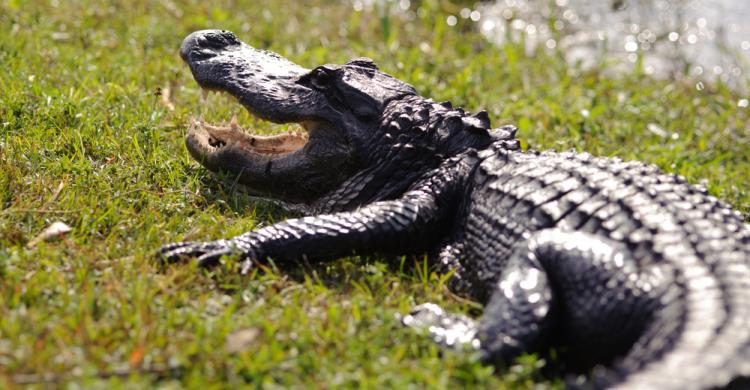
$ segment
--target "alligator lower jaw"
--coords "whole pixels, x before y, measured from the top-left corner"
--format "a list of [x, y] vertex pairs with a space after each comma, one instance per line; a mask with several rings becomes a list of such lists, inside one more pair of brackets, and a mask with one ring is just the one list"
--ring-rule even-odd
[[265, 136], [254, 134], [250, 130], [241, 128], [234, 119], [228, 125], [222, 126], [212, 125], [199, 120], [193, 120], [189, 126], [186, 138], [189, 149], [200, 157], [205, 159], [208, 155], [218, 153], [227, 148], [231, 148], [245, 152], [250, 157], [274, 159], [288, 155], [304, 147], [309, 138], [308, 133], [316, 125], [311, 122], [300, 123], [305, 132], [288, 132], [277, 135]]

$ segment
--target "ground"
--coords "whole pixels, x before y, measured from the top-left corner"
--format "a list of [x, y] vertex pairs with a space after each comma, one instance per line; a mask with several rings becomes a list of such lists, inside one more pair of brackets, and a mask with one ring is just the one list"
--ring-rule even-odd
[[[159, 266], [152, 255], [161, 244], [182, 239], [210, 239], [234, 235], [287, 217], [277, 206], [243, 197], [228, 180], [211, 175], [188, 156], [181, 137], [191, 116], [226, 122], [234, 114], [247, 126], [253, 122], [230, 98], [211, 95], [205, 102], [177, 53], [182, 37], [199, 28], [221, 28], [235, 31], [244, 41], [278, 52], [305, 66], [343, 62], [354, 56], [372, 56], [384, 70], [413, 84], [422, 94], [472, 110], [487, 109], [495, 125], [517, 123], [525, 147], [585, 150], [597, 154], [649, 161], [698, 183], [705, 181], [710, 192], [747, 214], [750, 209], [750, 109], [738, 104], [747, 85], [696, 84], [697, 80], [674, 82], [649, 78], [636, 67], [616, 76], [606, 65], [586, 71], [563, 62], [561, 53], [542, 48], [527, 56], [518, 42], [494, 47], [477, 34], [477, 24], [459, 17], [457, 26], [448, 26], [445, 19], [467, 5], [431, 0], [410, 2], [412, 13], [400, 12], [396, 1], [357, 11], [349, 2], [256, 0], [251, 2], [143, 1], [7, 1], [0, 3], [0, 284], [0, 387], [37, 383], [66, 383], [89, 387], [233, 387], [244, 384], [277, 387], [451, 388], [456, 387], [526, 388], [537, 382], [559, 385], [557, 378], [542, 378], [539, 358], [526, 356], [510, 367], [497, 369], [479, 364], [470, 353], [441, 353], [431, 342], [399, 326], [398, 316], [418, 302], [431, 301], [477, 316], [481, 308], [447, 291], [445, 278], [435, 274], [422, 258], [347, 258], [327, 264], [281, 269], [271, 265], [245, 278], [235, 274], [231, 262], [209, 272], [190, 266]], [[60, 220], [73, 230], [58, 240], [29, 245], [46, 227]], [[257, 124], [270, 132], [284, 127]]]

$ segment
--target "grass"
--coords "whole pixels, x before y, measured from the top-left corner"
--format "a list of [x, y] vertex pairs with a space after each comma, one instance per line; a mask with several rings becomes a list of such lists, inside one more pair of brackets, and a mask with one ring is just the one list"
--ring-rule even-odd
[[[251, 121], [238, 105], [224, 97], [212, 96], [205, 102], [176, 52], [183, 36], [200, 28], [228, 28], [256, 46], [276, 51], [301, 64], [340, 63], [356, 56], [371, 56], [386, 71], [412, 83], [423, 94], [473, 110], [488, 109], [495, 125], [517, 123], [526, 147], [582, 150], [650, 162], [697, 183], [705, 179], [710, 192], [747, 214], [750, 209], [750, 110], [738, 106], [738, 87], [711, 83], [698, 92], [692, 82], [655, 81], [638, 71], [607, 77], [606, 67], [585, 71], [564, 64], [560, 52], [541, 50], [528, 57], [517, 42], [497, 48], [484, 41], [472, 23], [461, 19], [456, 27], [446, 26], [445, 19], [463, 6], [435, 0], [413, 1], [420, 13], [386, 12], [396, 4], [357, 11], [345, 3], [282, 1], [68, 1], [5, 1], [0, 4], [0, 196], [0, 387], [63, 385], [99, 388], [166, 387], [170, 388], [279, 387], [451, 388], [456, 387], [526, 388], [535, 383], [560, 384], [541, 377], [539, 360], [530, 355], [498, 373], [466, 354], [442, 353], [427, 340], [400, 327], [396, 317], [422, 301], [433, 301], [458, 311], [471, 312], [473, 306], [447, 292], [444, 278], [434, 273], [422, 259], [353, 258], [283, 271], [272, 266], [242, 278], [227, 264], [209, 272], [190, 266], [159, 267], [152, 255], [161, 244], [182, 239], [207, 239], [230, 236], [286, 217], [271, 204], [249, 200], [190, 160], [181, 140], [188, 118], [198, 114], [217, 122], [237, 114], [241, 123]], [[73, 228], [64, 238], [28, 248], [27, 243], [56, 220]], [[164, 104], [167, 91], [174, 110]], [[667, 137], [653, 133], [656, 125]]]

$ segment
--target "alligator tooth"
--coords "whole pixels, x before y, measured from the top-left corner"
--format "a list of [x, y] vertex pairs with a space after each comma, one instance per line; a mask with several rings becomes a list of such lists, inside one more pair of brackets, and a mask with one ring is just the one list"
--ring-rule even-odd
[[210, 91], [211, 90], [206, 89], [202, 89], [201, 92], [202, 96], [202, 100], [206, 100], [208, 98]]
[[230, 121], [230, 126], [231, 130], [235, 131], [239, 130], [239, 126], [238, 124], [236, 115], [233, 115]]

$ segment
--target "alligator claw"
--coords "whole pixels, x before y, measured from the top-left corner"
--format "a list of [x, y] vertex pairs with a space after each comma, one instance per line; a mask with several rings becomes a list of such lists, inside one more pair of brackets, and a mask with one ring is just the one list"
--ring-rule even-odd
[[158, 251], [157, 255], [164, 263], [173, 263], [185, 260], [191, 258], [197, 258], [199, 266], [211, 266], [216, 264], [221, 256], [225, 255], [229, 255], [236, 252], [228, 245], [226, 240], [216, 240], [218, 241], [198, 242], [182, 242], [172, 243], [164, 246]]
[[231, 240], [218, 240], [214, 241], [200, 242], [195, 241], [191, 242], [179, 242], [168, 244], [160, 248], [157, 255], [162, 262], [167, 263], [174, 263], [194, 258], [199, 267], [206, 268], [216, 266], [221, 258], [221, 257], [226, 256], [240, 255], [242, 260], [239, 265], [241, 274], [247, 274], [252, 268], [254, 263], [252, 257], [238, 248]]
[[163, 246], [157, 251], [157, 256], [163, 263], [173, 263], [184, 260], [195, 255], [195, 247], [202, 243], [198, 242], [175, 242]]
[[226, 247], [225, 248], [217, 249], [203, 254], [199, 256], [196, 260], [200, 267], [211, 267], [217, 265], [219, 261], [222, 256], [229, 256], [237, 253], [232, 248]]
[[162, 255], [193, 244], [196, 242], [175, 242], [163, 246], [158, 250], [159, 255]]

